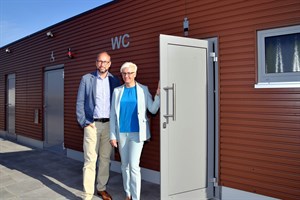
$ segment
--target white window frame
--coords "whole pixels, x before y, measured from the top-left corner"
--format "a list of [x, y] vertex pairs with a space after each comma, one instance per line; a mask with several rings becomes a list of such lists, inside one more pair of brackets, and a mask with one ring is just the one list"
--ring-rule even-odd
[[258, 82], [259, 83], [255, 84], [255, 88], [291, 88], [300, 87], [300, 72], [282, 73], [277, 73], [267, 74], [265, 71], [265, 38], [273, 36], [277, 36], [296, 33], [300, 33], [300, 25], [295, 25], [297, 26], [292, 26], [265, 30], [261, 30], [257, 31], [257, 64], [258, 70], [257, 68], [258, 76]]

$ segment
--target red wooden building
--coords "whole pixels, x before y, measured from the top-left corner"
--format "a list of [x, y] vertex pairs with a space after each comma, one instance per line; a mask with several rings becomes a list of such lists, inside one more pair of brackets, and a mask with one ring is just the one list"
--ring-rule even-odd
[[[150, 91], [154, 94], [160, 75], [160, 34], [178, 36], [209, 41], [208, 67], [215, 67], [208, 79], [214, 78], [207, 86], [212, 88], [212, 96], [208, 101], [213, 101], [212, 116], [208, 120], [212, 129], [210, 133], [213, 139], [206, 144], [213, 149], [207, 159], [213, 159], [208, 167], [215, 178], [211, 181], [214, 185], [213, 197], [227, 200], [231, 194], [246, 195], [253, 195], [253, 199], [266, 199], [271, 198], [300, 200], [300, 52], [300, 0], [228, 0], [224, 1], [192, 0], [159, 0], [143, 1], [119, 0], [106, 4], [42, 30], [5, 46], [0, 49], [0, 134], [40, 148], [51, 148], [58, 145], [70, 157], [81, 160], [83, 131], [77, 124], [75, 112], [77, 92], [81, 76], [95, 69], [95, 60], [97, 53], [104, 50], [110, 52], [112, 59], [111, 72], [119, 76], [120, 66], [126, 61], [131, 61], [139, 65], [137, 81], [149, 86]], [[160, 131], [161, 125], [160, 115], [150, 115], [152, 136], [151, 142], [146, 144], [142, 155], [143, 179], [159, 183], [160, 170]], [[182, 77], [189, 77], [189, 68], [182, 65]], [[112, 166], [112, 170], [118, 170], [118, 157], [116, 154]], [[197, 152], [191, 152], [188, 156], [192, 159], [197, 158]], [[74, 57], [67, 56], [69, 49]]]

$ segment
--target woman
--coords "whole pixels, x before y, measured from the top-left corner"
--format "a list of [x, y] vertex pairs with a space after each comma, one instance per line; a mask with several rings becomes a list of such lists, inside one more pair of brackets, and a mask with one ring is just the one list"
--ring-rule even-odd
[[122, 65], [120, 70], [124, 83], [122, 86], [115, 88], [113, 93], [110, 117], [110, 142], [113, 147], [118, 147], [118, 144], [121, 158], [121, 168], [123, 180], [123, 185], [126, 195], [126, 200], [140, 200], [141, 182], [141, 176], [139, 164], [140, 162], [140, 158], [144, 142], [150, 138], [150, 133], [149, 122], [147, 116], [147, 109], [154, 114], [158, 111], [160, 104], [160, 97], [159, 99], [160, 90], [159, 85], [153, 102], [152, 96], [147, 87], [135, 81], [135, 78], [137, 74], [137, 66], [133, 63], [127, 62]]

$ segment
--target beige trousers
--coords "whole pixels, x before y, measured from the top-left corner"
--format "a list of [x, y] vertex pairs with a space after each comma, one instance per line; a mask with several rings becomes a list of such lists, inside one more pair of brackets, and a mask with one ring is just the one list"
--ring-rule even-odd
[[88, 126], [84, 128], [84, 138], [83, 144], [84, 156], [83, 179], [83, 188], [85, 199], [91, 199], [94, 193], [96, 172], [96, 164], [98, 158], [97, 184], [96, 185], [97, 190], [100, 191], [106, 190], [106, 185], [108, 181], [109, 177], [110, 158], [112, 151], [112, 147], [109, 141], [109, 122], [104, 123], [100, 122], [94, 122], [95, 128]]

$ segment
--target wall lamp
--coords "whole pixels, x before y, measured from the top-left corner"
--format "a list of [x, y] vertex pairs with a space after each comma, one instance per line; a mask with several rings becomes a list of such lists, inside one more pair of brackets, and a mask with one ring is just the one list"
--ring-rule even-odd
[[8, 48], [6, 48], [5, 51], [7, 53], [11, 53], [11, 50]]
[[68, 48], [68, 50], [67, 54], [70, 59], [73, 59], [74, 58], [74, 54], [71, 50], [71, 48]]
[[46, 34], [48, 38], [50, 38], [54, 37], [53, 33], [50, 31], [49, 30]]

